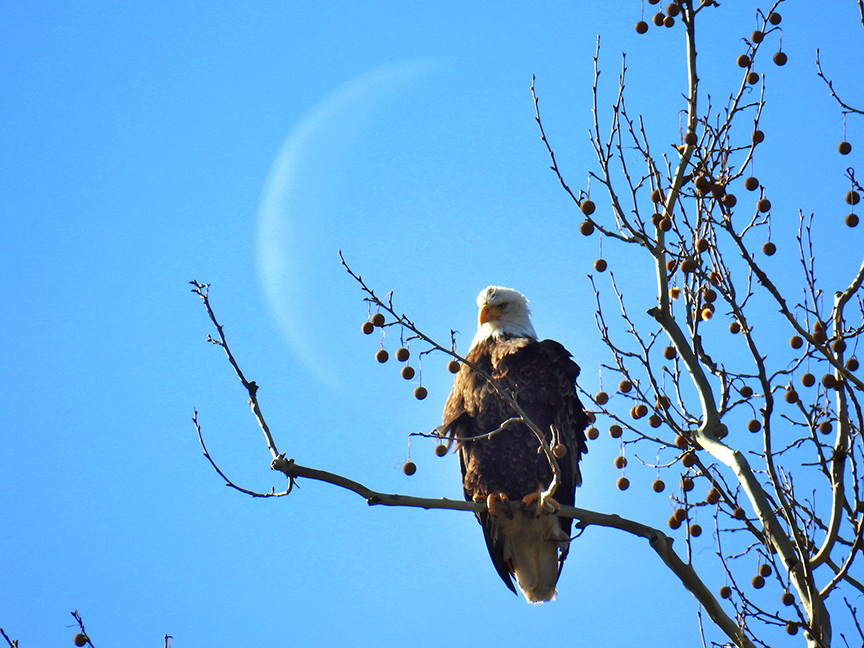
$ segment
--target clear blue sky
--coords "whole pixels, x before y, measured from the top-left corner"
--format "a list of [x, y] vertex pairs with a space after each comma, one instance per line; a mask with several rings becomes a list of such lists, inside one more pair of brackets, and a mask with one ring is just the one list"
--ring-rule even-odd
[[[226, 488], [201, 455], [190, 417], [195, 407], [213, 457], [236, 482], [255, 490], [282, 489], [241, 388], [219, 349], [205, 343], [211, 327], [187, 280], [210, 282], [212, 300], [247, 377], [258, 382], [260, 401], [280, 449], [303, 464], [342, 473], [380, 491], [460, 498], [458, 461], [434, 456], [431, 443], [413, 442], [416, 476], [402, 475], [408, 433], [437, 426], [451, 380], [444, 358], [427, 357], [422, 378], [430, 397], [418, 403], [394, 366], [373, 361], [378, 342], [359, 333], [367, 312], [358, 288], [338, 265], [337, 248], [381, 294], [394, 289], [396, 306], [442, 342], [456, 328], [464, 351], [474, 331], [476, 293], [490, 283], [514, 286], [530, 297], [539, 334], [562, 341], [582, 364], [585, 388], [598, 390], [597, 366], [608, 359], [597, 339], [588, 274], [598, 241], [579, 236], [577, 214], [557, 184], [535, 126], [529, 86], [534, 73], [547, 131], [571, 186], [581, 188], [594, 164], [588, 140], [594, 39], [602, 34], [601, 118], [607, 126], [622, 52], [628, 51], [630, 110], [643, 113], [655, 148], [677, 143], [685, 85], [681, 26], [635, 34], [640, 3], [435, 3], [7, 2], [0, 25], [0, 359], [0, 626], [24, 648], [71, 642], [71, 609], [81, 612], [96, 646], [158, 646], [169, 633], [177, 646], [447, 646], [556, 644], [697, 646], [696, 601], [666, 572], [644, 541], [593, 528], [575, 542], [554, 603], [532, 607], [506, 590], [493, 569], [473, 515], [453, 512], [371, 508], [351, 493], [310, 481], [282, 500], [253, 500]], [[816, 12], [811, 2], [783, 5], [785, 68], [775, 68], [765, 55], [758, 69], [768, 75], [764, 152], [755, 168], [775, 204], [774, 238], [783, 251], [793, 246], [799, 207], [824, 219], [826, 232], [857, 238], [842, 226], [843, 169], [864, 151], [861, 120], [848, 124], [853, 156], [842, 160], [834, 148], [843, 136], [839, 113], [814, 71], [815, 48], [820, 46], [826, 70], [860, 104], [862, 32], [852, 0]], [[649, 491], [654, 470], [633, 466], [630, 492], [615, 490], [617, 444], [603, 434], [585, 458], [578, 505], [662, 526], [671, 511], [667, 497]], [[718, 106], [740, 81], [740, 38], [756, 28], [755, 4], [726, 2], [702, 23], [701, 77]], [[647, 265], [607, 242], [603, 254], [632, 286], [634, 313], [652, 306], [651, 288], [640, 294]], [[856, 264], [857, 244], [833, 249], [836, 261]], [[694, 549], [708, 563], [715, 549], [707, 533]], [[594, 187], [600, 213], [610, 208]]]

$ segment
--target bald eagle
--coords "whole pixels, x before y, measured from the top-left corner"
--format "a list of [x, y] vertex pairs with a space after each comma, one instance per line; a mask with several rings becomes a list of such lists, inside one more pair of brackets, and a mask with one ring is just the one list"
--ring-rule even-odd
[[[518, 415], [481, 374], [463, 364], [455, 377], [453, 389], [445, 405], [441, 432], [456, 440], [461, 467], [464, 495], [467, 501], [486, 501], [489, 510], [477, 514], [492, 561], [503, 582], [516, 594], [512, 575], [527, 601], [538, 603], [555, 599], [559, 574], [569, 551], [571, 519], [539, 511], [535, 506], [508, 506], [506, 502], [521, 499], [528, 504], [549, 486], [554, 474], [535, 434], [520, 420], [501, 425]], [[486, 373], [502, 390], [513, 395], [528, 418], [551, 440], [554, 425], [567, 454], [558, 460], [561, 482], [553, 497], [560, 504], [574, 505], [575, 488], [581, 484], [579, 460], [587, 450], [584, 433], [588, 420], [574, 388], [580, 370], [563, 345], [551, 340], [538, 341], [531, 322], [527, 299], [516, 290], [490, 285], [478, 295], [479, 325], [466, 360]]]

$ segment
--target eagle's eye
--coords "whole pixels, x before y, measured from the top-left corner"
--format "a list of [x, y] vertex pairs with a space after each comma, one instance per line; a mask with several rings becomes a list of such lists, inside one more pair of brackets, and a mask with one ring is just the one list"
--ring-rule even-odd
[[505, 303], [498, 304], [496, 308], [501, 311], [502, 311], [506, 310], [509, 304], [505, 302]]

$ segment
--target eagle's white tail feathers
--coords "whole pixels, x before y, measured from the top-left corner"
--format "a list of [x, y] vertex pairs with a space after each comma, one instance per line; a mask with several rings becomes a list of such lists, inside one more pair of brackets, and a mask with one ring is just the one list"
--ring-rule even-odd
[[519, 511], [514, 511], [512, 520], [505, 515], [497, 516], [496, 522], [505, 541], [504, 548], [504, 559], [515, 575], [518, 586], [528, 602], [539, 603], [554, 600], [557, 592], [556, 587], [559, 572], [558, 549], [565, 550], [569, 544], [569, 537], [562, 531], [557, 515], [528, 516]]

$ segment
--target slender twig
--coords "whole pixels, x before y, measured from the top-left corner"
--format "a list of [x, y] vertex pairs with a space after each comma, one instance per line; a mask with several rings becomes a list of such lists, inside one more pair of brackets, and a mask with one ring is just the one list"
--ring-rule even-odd
[[281, 492], [272, 491], [267, 493], [261, 493], [249, 490], [239, 486], [232, 482], [218, 466], [213, 459], [206, 447], [200, 425], [198, 421], [198, 412], [194, 409], [192, 420], [198, 436], [199, 443], [202, 447], [203, 453], [214, 469], [223, 479], [228, 486], [238, 491], [256, 498], [279, 497], [287, 495], [292, 491], [294, 484], [293, 479], [289, 478], [289, 485], [287, 489]]
[[0, 633], [6, 641], [11, 648], [18, 648], [18, 640], [12, 640], [5, 632], [1, 627], [0, 629]]
[[271, 433], [262, 414], [257, 398], [258, 385], [253, 381], [248, 381], [245, 377], [228, 346], [223, 328], [216, 319], [209, 300], [209, 284], [203, 284], [194, 280], [189, 282], [194, 286], [193, 291], [201, 298], [210, 319], [217, 331], [219, 339], [215, 340], [208, 334], [208, 341], [222, 347], [232, 367], [249, 395], [249, 401], [256, 419], [264, 434], [268, 448], [273, 458], [276, 458], [279, 454]]

